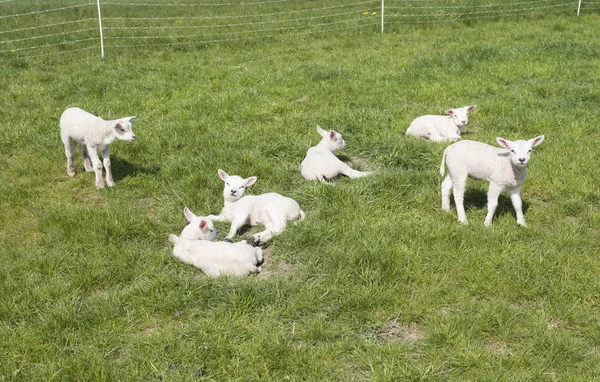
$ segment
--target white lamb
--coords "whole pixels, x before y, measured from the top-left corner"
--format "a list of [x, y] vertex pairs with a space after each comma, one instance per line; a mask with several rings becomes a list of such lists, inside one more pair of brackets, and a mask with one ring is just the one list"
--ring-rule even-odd
[[72, 141], [77, 140], [84, 163], [85, 170], [89, 172], [95, 171], [95, 185], [99, 189], [105, 186], [102, 176], [102, 169], [103, 165], [98, 156], [97, 150], [101, 150], [106, 174], [106, 185], [111, 186], [115, 185], [111, 171], [110, 152], [110, 145], [116, 138], [126, 141], [132, 141], [136, 139], [131, 127], [131, 122], [136, 118], [135, 116], [122, 118], [116, 120], [106, 121], [79, 108], [69, 108], [64, 111], [60, 119], [61, 137], [64, 146], [67, 159], [67, 172], [69, 177], [74, 177], [76, 172], [74, 162]]
[[174, 245], [173, 254], [187, 264], [193, 265], [209, 276], [227, 275], [244, 276], [255, 273], [259, 273], [262, 269], [259, 265], [263, 260], [262, 248], [249, 246], [245, 241], [235, 243], [211, 241], [217, 236], [217, 231], [209, 219], [194, 215], [186, 206], [184, 214], [189, 223], [183, 230], [179, 237], [173, 234], [169, 234], [169, 239]]
[[246, 179], [236, 176], [230, 176], [219, 168], [218, 174], [225, 184], [223, 193], [224, 197], [224, 207], [218, 216], [210, 215], [206, 218], [216, 221], [231, 221], [231, 227], [226, 239], [231, 240], [243, 225], [264, 225], [267, 229], [253, 235], [249, 238], [254, 244], [259, 245], [265, 243], [275, 235], [282, 233], [285, 229], [287, 220], [297, 219], [303, 220], [305, 215], [296, 201], [276, 193], [268, 193], [256, 196], [250, 195], [245, 195], [245, 189], [255, 183], [258, 178], [254, 176]]
[[443, 182], [441, 188], [443, 210], [450, 211], [450, 192], [453, 191], [459, 221], [464, 224], [468, 224], [464, 208], [463, 201], [467, 177], [486, 181], [490, 183], [488, 191], [488, 212], [484, 223], [486, 227], [491, 226], [494, 213], [498, 203], [498, 197], [504, 188], [508, 188], [516, 214], [518, 225], [526, 226], [522, 210], [520, 191], [527, 175], [527, 167], [533, 147], [538, 146], [544, 139], [544, 135], [528, 140], [511, 141], [501, 138], [496, 138], [497, 142], [505, 149], [495, 147], [479, 142], [466, 140], [454, 143], [445, 149], [440, 168], [440, 173], [443, 177], [446, 163], [448, 167], [448, 173]]
[[476, 108], [476, 104], [459, 108], [450, 109], [445, 112], [451, 116], [426, 115], [418, 117], [412, 121], [406, 132], [407, 135], [412, 135], [418, 137], [422, 137], [436, 142], [451, 141], [460, 139], [468, 120], [468, 112]]
[[351, 178], [357, 178], [371, 174], [369, 172], [363, 172], [352, 169], [332, 153], [345, 147], [345, 142], [340, 134], [332, 130], [327, 132], [317, 126], [317, 132], [323, 137], [318, 145], [310, 148], [301, 164], [301, 173], [306, 180], [318, 180], [326, 184], [326, 179], [331, 179], [341, 174]]

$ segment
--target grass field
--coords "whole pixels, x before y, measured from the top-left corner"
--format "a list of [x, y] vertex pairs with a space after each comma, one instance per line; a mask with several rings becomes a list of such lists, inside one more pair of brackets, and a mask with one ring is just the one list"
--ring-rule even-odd
[[[184, 50], [123, 50], [102, 61], [86, 52], [4, 62], [0, 67], [3, 82], [0, 105], [0, 379], [29, 381], [154, 380], [507, 380], [600, 380], [600, 239], [599, 235], [600, 87], [599, 15], [578, 17], [562, 16], [516, 21], [396, 27], [395, 32], [382, 35], [365, 30], [328, 36], [304, 35]], [[249, 193], [279, 192], [296, 199], [308, 216], [303, 223], [290, 227], [267, 247], [263, 273], [252, 278], [211, 278], [173, 258], [167, 236], [182, 231], [184, 205], [198, 214], [218, 213], [222, 206], [222, 183], [216, 174], [219, 167], [231, 174], [259, 177]], [[509, 197], [502, 195], [493, 228], [484, 229], [486, 183], [469, 182], [466, 197], [468, 227], [440, 209], [440, 159], [445, 146], [404, 136], [412, 118], [475, 103], [465, 138], [495, 144], [495, 137], [523, 139], [545, 134], [547, 140], [534, 150], [522, 194], [528, 228], [517, 227]], [[116, 187], [98, 191], [77, 155], [78, 175], [69, 180], [57, 120], [64, 109], [73, 105], [109, 119], [137, 114], [133, 129], [139, 140], [112, 144], [112, 158]], [[315, 125], [342, 132], [349, 148], [338, 154], [359, 169], [376, 171], [375, 175], [357, 180], [339, 179], [333, 187], [303, 181], [297, 169], [307, 149], [319, 141]], [[217, 223], [221, 239], [230, 225]]]

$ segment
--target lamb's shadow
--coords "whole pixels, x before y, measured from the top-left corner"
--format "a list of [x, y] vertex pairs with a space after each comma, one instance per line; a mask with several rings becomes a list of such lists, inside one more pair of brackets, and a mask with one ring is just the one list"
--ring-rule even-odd
[[131, 176], [135, 176], [137, 174], [156, 174], [160, 173], [160, 167], [156, 166], [150, 166], [150, 167], [134, 165], [118, 157], [111, 156], [111, 168], [114, 180], [118, 181]]
[[[473, 209], [485, 209], [487, 212], [487, 194], [485, 191], [474, 189], [470, 189], [465, 191], [464, 200], [464, 206], [466, 211]], [[510, 213], [516, 218], [516, 214], [515, 214], [511, 199], [503, 193], [498, 197], [498, 205], [494, 215], [494, 219], [505, 214]], [[522, 201], [522, 207], [524, 215], [527, 211], [529, 205], [526, 201]]]

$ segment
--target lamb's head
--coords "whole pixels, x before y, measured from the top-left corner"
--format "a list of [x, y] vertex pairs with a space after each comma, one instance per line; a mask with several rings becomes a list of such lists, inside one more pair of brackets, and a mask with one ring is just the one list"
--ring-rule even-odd
[[513, 166], [520, 167], [526, 167], [529, 161], [532, 150], [532, 148], [537, 146], [544, 141], [544, 134], [535, 138], [527, 140], [522, 140], [512, 141], [498, 137], [496, 139], [499, 145], [505, 148], [510, 150], [509, 155], [510, 160]]
[[468, 112], [476, 108], [476, 105], [472, 105], [470, 106], [466, 106], [447, 110], [446, 113], [452, 116], [453, 121], [460, 130], [461, 134], [468, 121]]
[[132, 141], [136, 139], [136, 137], [132, 130], [132, 126], [131, 122], [137, 117], [133, 116], [131, 117], [127, 117], [123, 118], [113, 121], [113, 126], [115, 133], [116, 138], [121, 140], [128, 141]]
[[343, 149], [345, 146], [345, 142], [342, 137], [342, 135], [332, 130], [326, 131], [317, 126], [317, 131], [322, 137], [322, 141], [318, 144], [325, 147], [332, 152]]
[[250, 186], [254, 184], [257, 180], [255, 176], [244, 179], [239, 176], [234, 175], [230, 176], [219, 168], [218, 173], [219, 177], [223, 180], [225, 184], [223, 193], [225, 201], [231, 202], [235, 202], [241, 198], [245, 195], [245, 189]]
[[184, 215], [186, 219], [189, 224], [184, 228], [181, 234], [181, 239], [190, 240], [206, 240], [211, 241], [217, 237], [217, 231], [213, 224], [211, 220], [201, 216], [197, 216], [190, 211], [186, 206], [184, 209]]

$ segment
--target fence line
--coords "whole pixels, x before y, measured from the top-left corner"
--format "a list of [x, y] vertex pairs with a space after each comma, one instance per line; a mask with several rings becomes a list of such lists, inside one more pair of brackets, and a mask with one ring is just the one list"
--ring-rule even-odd
[[329, 0], [325, 6], [320, 0], [254, 0], [231, 2], [220, 0], [192, 3], [187, 0], [144, 1], [58, 0], [0, 0], [0, 61], [97, 49], [103, 59], [106, 50], [130, 47], [198, 46], [207, 44], [257, 40], [315, 33], [332, 33], [361, 29], [380, 30], [383, 34], [387, 27], [402, 24], [415, 24], [436, 23], [442, 20], [462, 21], [537, 16], [560, 13], [578, 15], [583, 11], [600, 11], [600, 0], [480, 0], [476, 3], [472, 0], [399, 0]]

